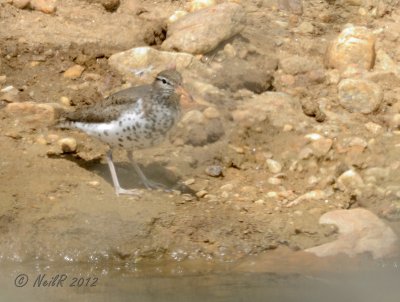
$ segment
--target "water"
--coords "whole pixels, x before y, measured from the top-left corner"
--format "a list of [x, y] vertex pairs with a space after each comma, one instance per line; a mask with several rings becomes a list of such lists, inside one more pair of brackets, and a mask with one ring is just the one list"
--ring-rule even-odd
[[249, 258], [239, 263], [222, 263], [218, 264], [208, 261], [201, 261], [142, 264], [105, 264], [49, 263], [38, 261], [27, 263], [3, 263], [0, 267], [2, 273], [0, 277], [0, 301], [138, 301], [142, 302], [175, 301], [211, 301], [242, 301], [317, 302], [350, 301], [355, 302], [400, 301], [400, 264], [399, 260], [374, 261], [367, 259], [350, 259], [341, 258], [306, 260], [311, 258], [300, 253], [289, 254], [286, 250], [275, 253]]

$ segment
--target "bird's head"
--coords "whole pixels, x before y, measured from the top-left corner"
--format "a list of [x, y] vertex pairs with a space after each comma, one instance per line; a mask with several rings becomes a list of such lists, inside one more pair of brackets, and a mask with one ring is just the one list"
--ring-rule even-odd
[[168, 96], [175, 93], [181, 96], [185, 96], [187, 98], [192, 101], [193, 99], [191, 95], [183, 88], [182, 83], [182, 77], [180, 73], [174, 69], [168, 69], [162, 71], [158, 73], [153, 84], [158, 90], [162, 91], [164, 95]]

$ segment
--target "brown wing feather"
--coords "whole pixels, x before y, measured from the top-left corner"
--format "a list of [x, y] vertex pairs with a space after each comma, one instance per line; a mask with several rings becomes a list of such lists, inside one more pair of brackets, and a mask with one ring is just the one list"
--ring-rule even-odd
[[97, 123], [108, 122], [117, 119], [122, 113], [124, 111], [131, 107], [141, 98], [147, 97], [152, 95], [153, 89], [151, 85], [143, 85], [141, 86], [133, 87], [119, 91], [98, 102], [86, 107], [80, 108], [74, 112], [66, 114], [64, 117], [66, 121], [76, 121], [90, 123]]

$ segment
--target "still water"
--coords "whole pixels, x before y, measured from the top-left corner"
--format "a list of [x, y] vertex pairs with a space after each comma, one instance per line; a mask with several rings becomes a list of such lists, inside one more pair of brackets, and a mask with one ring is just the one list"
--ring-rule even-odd
[[251, 258], [239, 263], [219, 264], [197, 261], [182, 263], [128, 264], [121, 266], [121, 264], [83, 264], [47, 263], [39, 261], [28, 263], [3, 263], [0, 267], [1, 271], [0, 282], [0, 301], [138, 301], [142, 302], [153, 301], [212, 301], [275, 301], [279, 302], [294, 301], [305, 302], [322, 301], [326, 302], [341, 301], [383, 302], [400, 301], [400, 262], [396, 260], [375, 261], [369, 260], [317, 259], [313, 260], [308, 257], [291, 256], [283, 250], [278, 259], [278, 253]]

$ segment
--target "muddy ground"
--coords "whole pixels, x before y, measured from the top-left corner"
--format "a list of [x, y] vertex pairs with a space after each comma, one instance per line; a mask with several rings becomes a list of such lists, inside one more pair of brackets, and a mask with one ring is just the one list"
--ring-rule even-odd
[[[77, 261], [97, 261], [108, 260], [133, 263], [144, 261], [199, 259], [231, 261], [286, 246], [293, 250], [301, 250], [334, 240], [337, 235], [334, 227], [318, 224], [319, 216], [330, 210], [364, 207], [379, 215], [400, 235], [399, 197], [393, 187], [399, 184], [399, 133], [385, 124], [385, 116], [398, 102], [396, 88], [399, 78], [381, 79], [385, 89], [384, 103], [378, 112], [367, 115], [347, 113], [337, 102], [337, 87], [329, 82], [328, 68], [322, 67], [324, 75], [313, 81], [299, 75], [294, 83], [283, 81], [278, 65], [273, 72], [268, 85], [237, 83], [244, 89], [238, 92], [229, 76], [203, 80], [220, 87], [218, 96], [193, 95], [217, 107], [220, 113], [224, 131], [208, 142], [180, 138], [186, 133], [181, 129], [171, 135], [171, 139], [159, 147], [135, 152], [135, 156], [148, 176], [183, 192], [144, 191], [140, 197], [116, 196], [104, 157], [107, 146], [78, 132], [47, 127], [29, 127], [0, 109], [0, 254], [3, 260], [28, 260], [33, 259]], [[67, 96], [73, 107], [94, 102], [104, 95], [125, 85], [124, 79], [108, 65], [109, 55], [135, 47], [148, 45], [157, 48], [167, 32], [165, 19], [178, 9], [184, 7], [185, 1], [131, 1], [137, 4], [129, 6], [125, 0], [115, 12], [108, 12], [99, 4], [75, 0], [59, 2], [56, 14], [45, 14], [38, 11], [17, 9], [6, 1], [0, 1], [0, 75], [7, 75], [2, 87], [11, 85], [18, 89], [18, 102], [54, 103]], [[367, 26], [372, 31], [387, 27], [391, 30], [378, 33], [378, 47], [387, 51], [396, 62], [400, 59], [400, 53], [397, 45], [399, 30], [394, 25], [400, 18], [399, 7], [378, 17], [358, 13], [358, 7], [340, 5], [339, 1], [312, 1], [303, 1], [303, 14], [274, 5], [276, 1], [241, 1], [247, 13], [246, 27], [242, 32], [213, 52], [203, 55], [203, 65], [215, 60], [223, 65], [225, 44], [230, 43], [239, 52], [243, 49], [256, 55], [244, 56], [244, 60], [252, 66], [259, 64], [266, 56], [279, 60], [294, 55], [315, 58], [322, 66], [328, 42], [340, 32], [347, 22]], [[265, 120], [256, 128], [245, 129], [233, 122], [231, 112], [250, 96], [267, 90], [291, 94], [300, 103], [294, 108], [305, 124], [301, 127], [277, 127]], [[305, 135], [315, 132], [332, 136], [336, 145], [351, 136], [375, 141], [362, 152], [340, 152], [335, 147], [325, 156], [299, 159], [299, 153], [306, 144]], [[359, 195], [336, 189], [335, 178], [353, 166], [362, 176], [367, 167], [388, 167], [389, 175], [370, 186]], [[115, 156], [123, 187], [142, 187], [122, 150], [117, 150]], [[49, 153], [61, 137], [74, 137], [78, 143], [78, 154]], [[300, 104], [312, 99], [322, 108], [327, 117], [319, 121], [314, 117], [305, 115]], [[283, 165], [280, 184], [267, 182], [273, 175], [264, 164], [269, 156]], [[332, 189], [329, 198], [304, 200], [292, 206], [288, 206], [292, 200], [310, 191]], [[86, 67], [83, 75], [76, 79], [65, 78], [62, 73], [75, 63]], [[370, 133], [363, 124], [371, 121], [383, 126], [384, 132], [377, 136]], [[204, 172], [210, 164], [223, 167], [223, 176], [213, 177]], [[226, 64], [234, 73], [241, 74], [241, 65]], [[202, 136], [201, 127], [191, 131], [191, 136]], [[190, 81], [185, 78], [186, 86], [190, 89]], [[3, 110], [8, 102], [2, 101]], [[275, 195], [268, 192], [282, 192]]]

